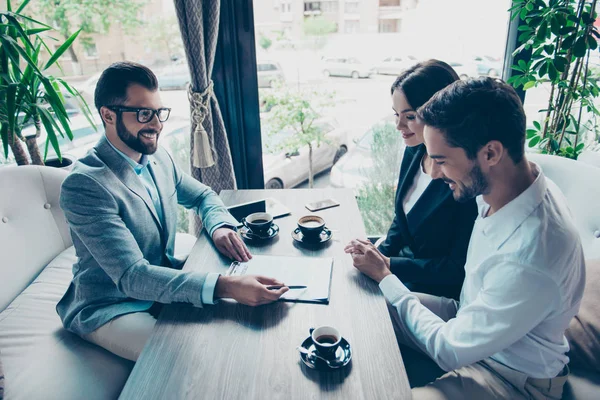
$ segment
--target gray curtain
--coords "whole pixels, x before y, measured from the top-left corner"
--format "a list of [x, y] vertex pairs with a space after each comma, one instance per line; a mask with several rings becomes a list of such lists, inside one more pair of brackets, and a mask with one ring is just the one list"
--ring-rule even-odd
[[[191, 110], [191, 171], [194, 178], [209, 186], [218, 193], [223, 189], [236, 189], [236, 184], [228, 140], [221, 112], [216, 98], [213, 92], [213, 86], [211, 78], [214, 64], [218, 34], [220, 10], [220, 0], [174, 0], [181, 33], [191, 75], [191, 85], [189, 89], [189, 95]], [[195, 227], [191, 229], [197, 232], [200, 227], [198, 218]]]

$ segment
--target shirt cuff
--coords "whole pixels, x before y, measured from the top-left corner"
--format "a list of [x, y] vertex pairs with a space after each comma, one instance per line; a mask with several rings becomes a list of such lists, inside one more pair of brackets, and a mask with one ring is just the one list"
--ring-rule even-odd
[[208, 304], [212, 305], [218, 302], [214, 300], [214, 295], [216, 284], [218, 279], [221, 274], [217, 273], [209, 273], [205, 279], [204, 283], [202, 287], [201, 296], [201, 300], [203, 304]]
[[227, 228], [232, 230], [237, 231], [237, 227], [230, 224], [231, 223], [225, 222], [221, 222], [212, 227], [209, 233], [209, 236], [212, 240], [212, 236], [215, 231], [220, 228]]
[[383, 294], [386, 299], [392, 304], [396, 303], [399, 299], [405, 295], [412, 293], [395, 275], [392, 274], [387, 276], [379, 283], [379, 287]]

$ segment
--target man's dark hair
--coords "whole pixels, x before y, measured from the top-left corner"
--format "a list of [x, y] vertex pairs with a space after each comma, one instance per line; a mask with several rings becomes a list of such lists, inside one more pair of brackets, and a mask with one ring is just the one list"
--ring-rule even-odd
[[490, 141], [495, 140], [501, 142], [514, 162], [518, 163], [523, 159], [526, 128], [526, 119], [521, 100], [511, 86], [497, 79], [491, 78], [481, 78], [464, 81], [458, 81], [437, 93], [418, 110], [419, 117], [426, 125], [440, 130], [444, 135], [447, 143], [451, 146], [463, 148], [470, 159], [474, 159], [480, 149]]
[[398, 88], [402, 91], [411, 107], [415, 110], [421, 106], [433, 96], [437, 92], [460, 78], [451, 66], [442, 61], [431, 59], [414, 65], [406, 70], [398, 77], [392, 85], [391, 90], [392, 95]]
[[126, 93], [130, 85], [137, 84], [142, 86], [149, 90], [154, 91], [158, 89], [158, 82], [154, 73], [148, 68], [140, 64], [127, 61], [115, 63], [109, 66], [101, 75], [95, 88], [94, 101], [99, 113], [102, 106], [115, 105], [123, 104], [127, 99]]

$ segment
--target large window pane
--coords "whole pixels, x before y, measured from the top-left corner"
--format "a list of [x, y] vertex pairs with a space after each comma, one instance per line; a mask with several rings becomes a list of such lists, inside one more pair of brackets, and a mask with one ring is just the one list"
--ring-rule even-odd
[[[395, 128], [390, 96], [390, 86], [401, 71], [420, 60], [435, 58], [451, 63], [461, 76], [500, 75], [509, 17], [510, 0], [483, 2], [475, 0], [412, 0], [392, 1], [374, 0], [350, 1], [254, 0], [255, 29], [257, 41], [258, 76], [262, 106], [261, 119], [266, 187], [306, 187], [310, 169], [309, 154], [312, 146], [312, 170], [316, 175], [314, 187], [344, 187], [355, 189], [369, 235], [385, 234], [393, 216], [394, 197], [404, 145]], [[282, 113], [277, 113], [274, 104], [286, 97], [290, 99], [302, 99], [313, 105], [315, 127], [325, 121], [335, 128], [327, 132], [303, 132], [323, 139], [319, 143], [302, 140], [303, 126], [290, 114], [287, 129], [276, 130], [281, 124]], [[276, 64], [276, 69], [266, 72], [264, 64]]]

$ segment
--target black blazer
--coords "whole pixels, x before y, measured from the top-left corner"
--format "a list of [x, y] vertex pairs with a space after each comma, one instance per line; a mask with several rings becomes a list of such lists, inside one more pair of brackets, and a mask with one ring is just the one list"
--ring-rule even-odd
[[477, 206], [474, 198], [462, 204], [455, 201], [447, 184], [441, 179], [433, 179], [406, 216], [403, 209], [403, 200], [421, 166], [421, 162], [426, 150], [424, 144], [413, 147], [407, 147], [404, 153], [396, 195], [395, 216], [385, 241], [379, 246], [379, 250], [391, 259], [391, 270], [410, 290], [458, 299], [465, 275], [464, 267], [469, 242], [474, 222], [477, 215]]

